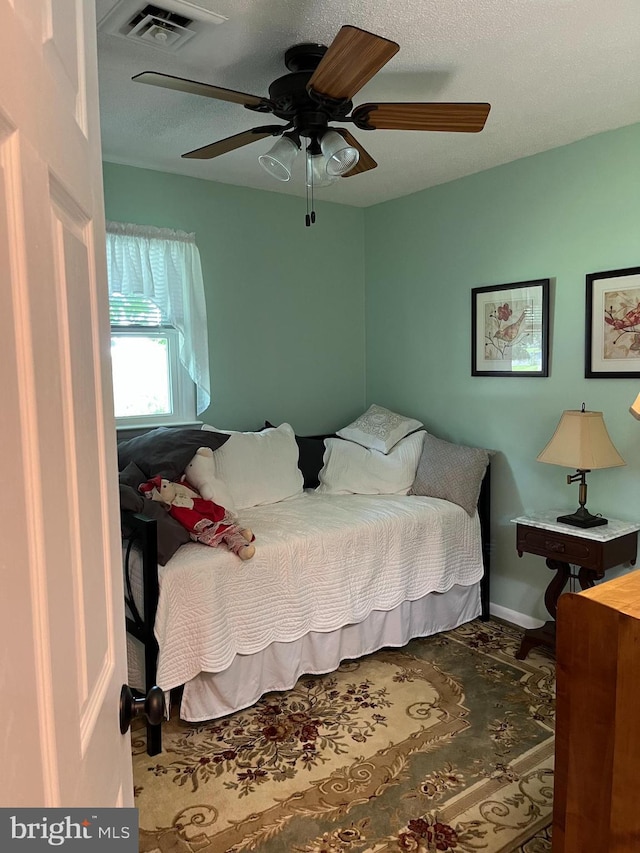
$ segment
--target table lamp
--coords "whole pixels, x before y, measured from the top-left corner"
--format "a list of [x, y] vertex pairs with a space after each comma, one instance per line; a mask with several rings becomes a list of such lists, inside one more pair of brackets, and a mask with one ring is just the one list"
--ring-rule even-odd
[[[612, 443], [605, 425], [602, 412], [586, 411], [583, 402], [581, 410], [570, 410], [564, 411], [554, 434], [548, 444], [537, 457], [537, 461], [578, 469], [574, 475], [567, 475], [567, 483], [579, 482], [579, 507], [574, 513], [557, 517], [556, 521], [582, 528], [589, 528], [609, 523], [607, 519], [590, 513], [586, 507], [587, 493], [586, 474], [595, 469], [618, 467], [626, 464]], [[637, 402], [640, 420], [640, 395]]]

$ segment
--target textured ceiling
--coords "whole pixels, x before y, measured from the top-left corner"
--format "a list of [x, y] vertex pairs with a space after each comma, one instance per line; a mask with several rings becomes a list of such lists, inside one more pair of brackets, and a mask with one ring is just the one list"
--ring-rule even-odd
[[[191, 0], [191, 8], [213, 11], [229, 19], [219, 26], [203, 25], [201, 31], [175, 53], [108, 33], [99, 25], [98, 43], [103, 149], [104, 160], [255, 188], [304, 195], [303, 158], [291, 183], [279, 183], [261, 170], [256, 158], [274, 143], [268, 138], [209, 161], [182, 160], [180, 154], [252, 127], [280, 120], [251, 112], [239, 105], [133, 83], [130, 77], [143, 71], [157, 71], [263, 96], [272, 80], [287, 73], [282, 56], [289, 46], [302, 42], [330, 43], [342, 24], [351, 24], [399, 42], [400, 52], [354, 97], [354, 105], [368, 101], [485, 101], [493, 105], [485, 128], [479, 135], [409, 131], [361, 131], [348, 126], [380, 166], [316, 193], [320, 198], [365, 207], [605, 131], [640, 121], [640, 0], [348, 0]], [[146, 0], [96, 0], [98, 20], [133, 13], [145, 5]], [[155, 5], [169, 7], [172, 1], [154, 0]]]

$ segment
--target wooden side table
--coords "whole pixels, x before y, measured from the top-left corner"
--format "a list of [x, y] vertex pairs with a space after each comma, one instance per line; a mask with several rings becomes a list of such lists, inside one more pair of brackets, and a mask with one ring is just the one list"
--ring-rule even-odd
[[[606, 525], [585, 529], [557, 522], [556, 518], [562, 511], [548, 511], [512, 519], [516, 526], [516, 546], [519, 557], [525, 552], [545, 557], [548, 568], [555, 573], [546, 590], [544, 598], [547, 610], [552, 618], [539, 628], [526, 630], [515, 658], [524, 659], [532, 648], [542, 645], [555, 650], [557, 602], [569, 579], [577, 579], [582, 590], [593, 588], [595, 581], [603, 578], [606, 570], [627, 562], [635, 563], [639, 525], [613, 519]], [[572, 566], [579, 568], [577, 573], [572, 572]]]

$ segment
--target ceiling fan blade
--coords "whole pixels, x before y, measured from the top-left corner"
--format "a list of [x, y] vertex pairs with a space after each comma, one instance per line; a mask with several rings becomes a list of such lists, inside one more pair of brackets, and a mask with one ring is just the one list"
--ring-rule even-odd
[[143, 72], [132, 77], [133, 81], [192, 94], [208, 97], [240, 104], [249, 108], [258, 109], [262, 111], [271, 111], [271, 104], [268, 99], [245, 93], [170, 75], [154, 72]]
[[490, 105], [485, 103], [369, 103], [355, 107], [351, 117], [357, 127], [364, 129], [382, 129], [469, 132], [478, 132], [482, 130], [490, 110]]
[[335, 128], [336, 132], [342, 136], [348, 144], [358, 149], [360, 156], [357, 164], [352, 169], [345, 173], [342, 177], [350, 177], [367, 171], [376, 168], [378, 164], [351, 133], [347, 130], [342, 128]]
[[287, 124], [270, 126], [257, 127], [226, 138], [186, 153], [182, 155], [183, 158], [194, 159], [210, 159], [270, 136], [279, 136], [287, 128]]
[[339, 31], [308, 82], [307, 87], [328, 98], [350, 100], [395, 54], [399, 49], [399, 44], [351, 25], [345, 25]]

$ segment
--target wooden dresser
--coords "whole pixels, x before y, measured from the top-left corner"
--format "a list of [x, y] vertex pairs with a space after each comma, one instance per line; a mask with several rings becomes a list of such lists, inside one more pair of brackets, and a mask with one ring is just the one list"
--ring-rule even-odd
[[557, 613], [557, 713], [553, 832], [553, 853], [584, 853], [589, 850], [605, 853], [636, 853], [640, 849], [640, 658], [640, 570], [577, 594], [568, 593], [559, 597]]

